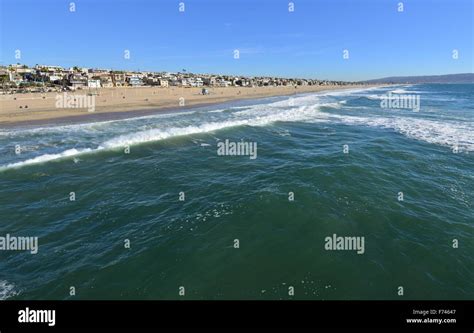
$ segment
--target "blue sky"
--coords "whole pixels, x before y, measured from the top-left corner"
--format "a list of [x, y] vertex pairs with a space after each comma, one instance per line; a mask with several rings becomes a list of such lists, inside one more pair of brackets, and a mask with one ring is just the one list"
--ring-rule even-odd
[[[357, 80], [400, 75], [426, 75], [473, 72], [473, 21], [473, 0], [467, 0], [220, 0], [0, 0], [1, 55], [0, 63], [52, 64], [134, 70], [178, 71], [182, 69], [199, 73], [216, 73], [244, 75], [268, 75], [343, 80]], [[397, 12], [398, 2], [404, 2], [404, 12]], [[76, 12], [69, 12], [70, 1], [75, 3]], [[294, 12], [288, 12], [288, 2], [294, 2]], [[454, 48], [460, 52], [457, 61], [452, 57]], [[180, 13], [177, 6], [184, 1], [185, 11]], [[240, 59], [234, 59], [234, 49], [240, 50]], [[21, 50], [21, 60], [15, 59], [15, 50]], [[349, 59], [342, 59], [345, 48], [349, 51]], [[130, 59], [124, 59], [124, 50], [130, 50]]]

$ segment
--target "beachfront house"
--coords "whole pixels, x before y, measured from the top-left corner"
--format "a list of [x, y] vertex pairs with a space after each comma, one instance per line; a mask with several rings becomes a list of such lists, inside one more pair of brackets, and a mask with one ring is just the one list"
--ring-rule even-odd
[[203, 86], [203, 82], [202, 78], [198, 77], [196, 77], [188, 79], [189, 81], [190, 86], [195, 87], [201, 87]]
[[114, 87], [121, 87], [126, 85], [126, 77], [124, 73], [120, 72], [111, 72], [110, 75], [112, 82]]
[[87, 87], [90, 88], [99, 88], [101, 87], [101, 83], [100, 79], [91, 79], [87, 80]]
[[87, 85], [87, 81], [85, 80], [81, 80], [71, 79], [73, 80], [69, 80], [70, 88], [73, 90], [85, 88]]
[[97, 88], [104, 87], [109, 88], [113, 87], [113, 82], [109, 71], [105, 70], [89, 70], [89, 73], [87, 74], [88, 82], [88, 87], [91, 88]]
[[190, 87], [191, 85], [191, 83], [188, 78], [182, 78], [179, 80], [177, 80], [181, 82], [181, 85], [179, 86], [186, 87]]
[[168, 87], [169, 85], [169, 81], [165, 79], [161, 78], [159, 78], [158, 81], [158, 85], [162, 87]]
[[9, 71], [9, 80], [17, 85], [18, 85], [25, 82], [25, 81], [22, 75], [14, 71]]
[[134, 87], [138, 86], [142, 86], [143, 84], [143, 82], [141, 78], [137, 75], [133, 75], [126, 79], [128, 79], [128, 84]]
[[181, 86], [181, 81], [177, 79], [171, 79], [171, 81], [170, 79], [168, 83], [169, 85], [170, 86], [177, 86], [175, 87]]
[[47, 78], [48, 76], [50, 82], [57, 84], [61, 83], [63, 80], [64, 75], [54, 74], [52, 75], [47, 75]]
[[219, 87], [227, 87], [232, 83], [224, 79], [219, 79], [217, 80], [216, 81], [216, 85]]
[[101, 87], [106, 88], [110, 88], [114, 87], [114, 85], [110, 76], [104, 76], [100, 78], [101, 83]]
[[68, 74], [67, 77], [68, 86], [73, 90], [85, 88], [87, 87], [87, 77], [85, 76], [83, 76], [79, 73], [74, 73], [72, 74]]
[[235, 86], [245, 86], [244, 80], [240, 78], [234, 78], [232, 82], [232, 85]]
[[216, 84], [216, 78], [214, 77], [208, 77], [201, 79], [203, 80], [203, 84], [207, 86], [215, 86]]
[[143, 78], [143, 83], [146, 85], [154, 86], [158, 85], [158, 78], [152, 75], [153, 74], [148, 74], [147, 76]]

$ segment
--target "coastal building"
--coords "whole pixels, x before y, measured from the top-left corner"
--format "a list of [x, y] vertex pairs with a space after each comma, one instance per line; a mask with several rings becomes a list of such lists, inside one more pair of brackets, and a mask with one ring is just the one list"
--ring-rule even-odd
[[128, 78], [127, 77], [128, 83], [128, 84], [135, 87], [136, 86], [142, 86], [143, 84], [143, 82], [141, 78], [137, 75], [133, 75]]
[[56, 74], [52, 74], [54, 75], [46, 75], [46, 77], [48, 77], [50, 82], [52, 82], [58, 84], [62, 81], [64, 76], [62, 75]]
[[124, 73], [118, 72], [111, 72], [110, 76], [114, 87], [121, 87], [126, 85], [126, 77]]
[[216, 78], [212, 76], [213, 77], [209, 77], [203, 78], [203, 84], [207, 86], [215, 86], [216, 84]]
[[85, 88], [87, 85], [87, 81], [85, 80], [78, 80], [72, 79], [74, 80], [69, 80], [70, 88], [73, 90]]
[[167, 79], [161, 78], [159, 79], [158, 80], [158, 85], [162, 87], [168, 87], [169, 85], [169, 81]]
[[178, 80], [181, 83], [180, 86], [185, 87], [191, 87], [191, 84], [187, 78], [182, 78]]
[[88, 81], [87, 79], [87, 84], [88, 88], [100, 88], [101, 86], [101, 80], [99, 79], [89, 79]]
[[146, 85], [155, 86], [159, 85], [159, 78], [155, 76], [151, 75], [148, 75], [143, 81], [144, 84]]
[[188, 81], [190, 86], [193, 87], [201, 87], [203, 86], [203, 82], [202, 78], [198, 77], [194, 78], [189, 78]]
[[4, 87], [6, 82], [9, 90], [21, 87], [24, 91], [32, 91], [40, 86], [44, 89], [55, 89], [60, 91], [66, 89], [98, 88], [103, 87], [107, 88], [129, 86], [136, 87], [140, 86], [179, 87], [267, 87], [288, 86], [286, 87], [309, 86], [344, 85], [353, 84], [353, 82], [334, 81], [296, 78], [262, 77], [251, 77], [228, 75], [196, 74], [185, 71], [176, 73], [166, 72], [132, 71], [114, 71], [103, 69], [80, 68], [76, 66], [65, 69], [61, 66], [49, 65], [37, 65], [31, 68], [26, 65], [18, 64], [12, 64], [8, 66], [0, 66], [0, 77]]
[[182, 82], [181, 84], [181, 80], [176, 79], [172, 79], [167, 82], [169, 82], [169, 86], [172, 86], [177, 87], [181, 86]]
[[101, 80], [101, 87], [106, 88], [110, 88], [114, 87], [114, 85], [110, 76], [108, 77], [103, 77], [99, 80]]
[[25, 81], [22, 75], [14, 71], [9, 71], [9, 80], [17, 85], [21, 84], [21, 83], [25, 82]]
[[36, 70], [40, 70], [50, 72], [60, 72], [64, 71], [63, 67], [59, 66], [51, 65], [38, 65], [38, 64], [33, 68]]
[[33, 71], [32, 69], [23, 67], [18, 67], [20, 68], [16, 68], [15, 71], [16, 73], [23, 74], [32, 73]]
[[223, 79], [218, 79], [216, 82], [216, 86], [221, 87], [227, 87], [232, 83]]

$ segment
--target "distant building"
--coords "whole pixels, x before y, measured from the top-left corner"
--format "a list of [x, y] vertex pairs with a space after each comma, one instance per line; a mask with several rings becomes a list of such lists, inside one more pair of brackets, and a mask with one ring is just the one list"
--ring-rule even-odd
[[210, 77], [206, 78], [203, 78], [203, 84], [207, 86], [215, 86], [216, 84], [216, 78], [214, 77]]
[[49, 76], [49, 81], [53, 82], [54, 83], [59, 82], [63, 80], [63, 76], [61, 75], [49, 75], [48, 78]]
[[[230, 86], [241, 87], [270, 87], [285, 86], [290, 87], [322, 85], [342, 85], [355, 84], [350, 82], [296, 78], [262, 77], [251, 77], [228, 75], [206, 74], [196, 74], [184, 71], [180, 73], [139, 71], [113, 71], [106, 69], [73, 67], [66, 69], [60, 66], [44, 65], [37, 65], [33, 68], [20, 64], [14, 64], [7, 66], [0, 66], [0, 78], [3, 84], [11, 87], [18, 86], [26, 87], [30, 90], [39, 86], [60, 89], [66, 89], [66, 84], [72, 89], [108, 87], [107, 88], [127, 86], [153, 86], [166, 87], [170, 86], [185, 87], [226, 87]], [[202, 89], [202, 94], [208, 91]]]
[[59, 66], [47, 65], [37, 65], [33, 68], [36, 70], [41, 70], [51, 72], [61, 72], [64, 70], [63, 67]]
[[10, 71], [9, 74], [9, 81], [13, 82], [17, 85], [18, 85], [25, 82], [25, 81], [22, 75], [16, 72], [12, 71]]
[[20, 74], [32, 73], [33, 71], [32, 69], [28, 68], [16, 68], [15, 71]]
[[176, 79], [172, 79], [168, 81], [169, 86], [181, 86], [181, 81]]
[[189, 87], [191, 86], [191, 82], [186, 78], [182, 78], [181, 80], [177, 80], [181, 82], [180, 86], [185, 87]]
[[124, 73], [110, 73], [112, 81], [114, 87], [121, 87], [126, 85], [126, 77]]
[[132, 76], [128, 78], [128, 81], [129, 85], [134, 86], [142, 86], [143, 84], [143, 82], [138, 75], [132, 75]]
[[232, 83], [223, 79], [220, 79], [216, 81], [216, 86], [221, 87], [227, 87]]
[[195, 78], [189, 80], [191, 86], [194, 87], [201, 87], [203, 86], [203, 82], [201, 78], [199, 77]]
[[71, 89], [73, 89], [73, 90], [85, 88], [87, 86], [87, 82], [84, 80], [76, 80], [74, 79], [69, 81]]
[[101, 81], [101, 87], [106, 88], [110, 88], [114, 87], [114, 85], [111, 79], [112, 78], [102, 78]]
[[159, 86], [164, 87], [168, 87], [169, 85], [169, 81], [165, 79], [161, 78], [159, 79], [158, 80]]
[[89, 79], [88, 81], [87, 79], [87, 84], [88, 88], [99, 88], [101, 87], [101, 83], [100, 79]]

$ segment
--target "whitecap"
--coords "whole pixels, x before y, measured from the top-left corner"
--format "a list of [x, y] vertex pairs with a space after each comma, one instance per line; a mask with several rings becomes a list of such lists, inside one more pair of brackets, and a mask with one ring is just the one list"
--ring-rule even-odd
[[66, 150], [62, 152], [54, 154], [44, 154], [30, 159], [1, 166], [0, 167], [0, 171], [3, 171], [9, 169], [22, 167], [27, 165], [38, 164], [60, 159], [68, 157], [72, 157], [83, 154], [103, 149], [100, 147], [96, 149], [84, 148], [86, 149], [74, 149], [76, 148]]
[[15, 289], [13, 284], [9, 283], [9, 282], [4, 280], [0, 280], [0, 300], [4, 300], [11, 297], [15, 296], [19, 294]]
[[332, 118], [340, 121], [346, 124], [362, 125], [392, 129], [401, 134], [409, 138], [452, 148], [457, 148], [459, 152], [466, 151], [474, 151], [474, 127], [472, 123], [463, 123], [452, 121], [439, 121], [415, 118], [413, 117], [360, 117], [354, 116], [332, 115]]

